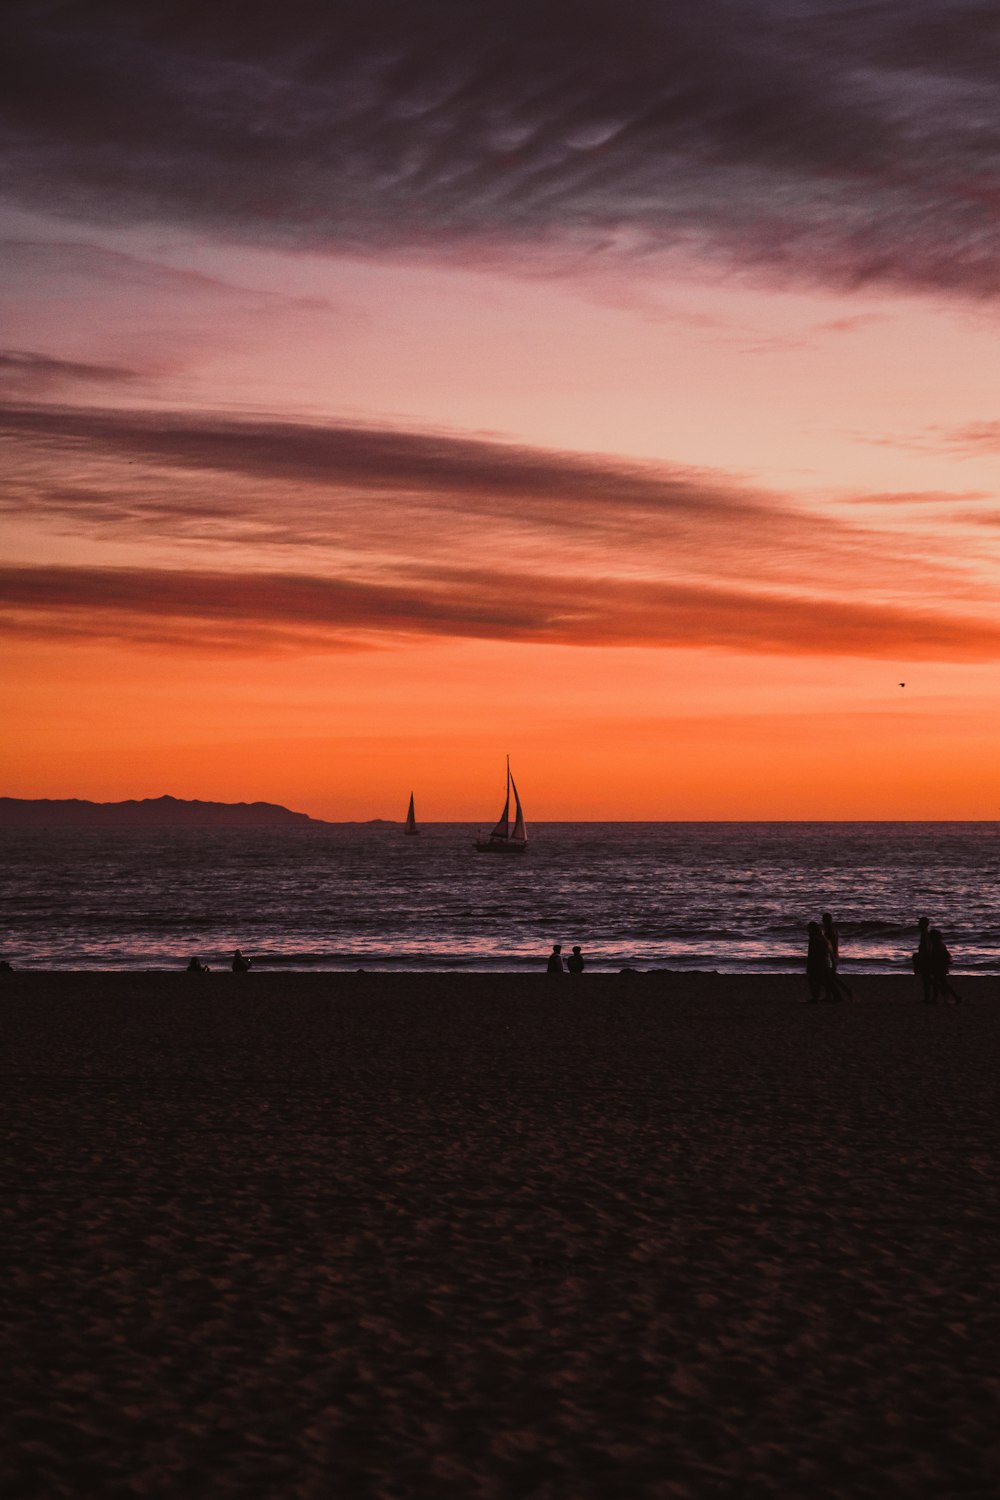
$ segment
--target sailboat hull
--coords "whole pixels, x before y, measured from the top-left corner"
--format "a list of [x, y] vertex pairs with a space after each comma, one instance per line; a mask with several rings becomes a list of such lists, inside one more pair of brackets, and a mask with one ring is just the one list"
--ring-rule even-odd
[[[507, 761], [506, 780], [507, 786], [505, 803], [498, 822], [486, 839], [479, 838], [475, 842], [476, 852], [507, 854], [524, 852], [527, 842], [527, 834], [519, 796], [510, 769], [509, 755]], [[512, 790], [514, 795], [515, 807], [515, 819], [512, 833], [510, 822], [510, 803]]]

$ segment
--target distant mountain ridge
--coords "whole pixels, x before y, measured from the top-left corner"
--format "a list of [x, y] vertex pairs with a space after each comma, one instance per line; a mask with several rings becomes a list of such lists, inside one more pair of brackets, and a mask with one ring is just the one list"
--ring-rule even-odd
[[78, 799], [25, 799], [0, 797], [0, 827], [21, 828], [63, 827], [112, 829], [174, 827], [279, 827], [317, 825], [324, 821], [268, 802], [228, 803], [180, 799], [166, 795], [157, 798], [101, 803]]

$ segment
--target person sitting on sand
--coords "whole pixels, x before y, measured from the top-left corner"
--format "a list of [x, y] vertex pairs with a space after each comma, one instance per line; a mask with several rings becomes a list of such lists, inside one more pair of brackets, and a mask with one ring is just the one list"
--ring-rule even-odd
[[197, 956], [192, 956], [189, 961], [186, 972], [193, 973], [205, 973], [209, 972], [209, 966], [201, 963]]
[[567, 970], [572, 973], [583, 973], [585, 964], [580, 945], [576, 945], [572, 947], [572, 952], [566, 963]]
[[843, 997], [833, 989], [830, 950], [826, 937], [820, 924], [811, 921], [808, 925], [808, 944], [806, 970], [810, 1003], [822, 1000], [836, 1000]]
[[853, 992], [845, 980], [838, 973], [839, 957], [839, 931], [830, 912], [823, 912], [821, 921], [823, 933], [827, 941], [830, 952], [831, 984], [834, 989], [846, 993], [847, 997], [853, 999]]
[[248, 971], [251, 966], [251, 960], [243, 955], [241, 950], [237, 949], [234, 954], [232, 962], [232, 971], [235, 973], [244, 973]]
[[925, 1003], [931, 1003], [933, 998], [930, 965], [930, 919], [923, 915], [918, 921], [918, 947], [913, 956], [912, 961], [915, 974], [921, 979], [923, 991], [923, 999]]
[[547, 972], [551, 974], [564, 972], [564, 967], [561, 955], [561, 944], [554, 944], [547, 963]]
[[939, 929], [931, 928], [928, 934], [927, 964], [930, 983], [930, 995], [931, 1003], [936, 1003], [939, 998], [950, 998], [954, 1004], [960, 1003], [961, 998], [948, 981], [948, 975], [952, 962], [952, 958]]

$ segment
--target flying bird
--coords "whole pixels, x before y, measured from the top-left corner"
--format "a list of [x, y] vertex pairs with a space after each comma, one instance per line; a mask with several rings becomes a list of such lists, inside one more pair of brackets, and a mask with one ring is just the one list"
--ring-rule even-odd
[[899, 685], [902, 688], [906, 686], [905, 682], [900, 682]]

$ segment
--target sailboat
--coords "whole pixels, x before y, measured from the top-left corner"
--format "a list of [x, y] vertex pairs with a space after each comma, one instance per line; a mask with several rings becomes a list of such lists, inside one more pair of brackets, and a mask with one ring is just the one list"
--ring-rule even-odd
[[411, 791], [404, 831], [405, 835], [419, 835], [421, 831], [416, 825], [415, 819], [414, 800], [413, 792]]
[[[507, 760], [507, 790], [506, 799], [502, 813], [498, 822], [486, 839], [476, 839], [475, 846], [477, 852], [492, 852], [503, 853], [524, 852], [527, 844], [527, 837], [522, 809], [515, 783], [511, 774], [508, 755]], [[510, 803], [513, 790], [515, 813], [513, 832], [510, 827]]]

